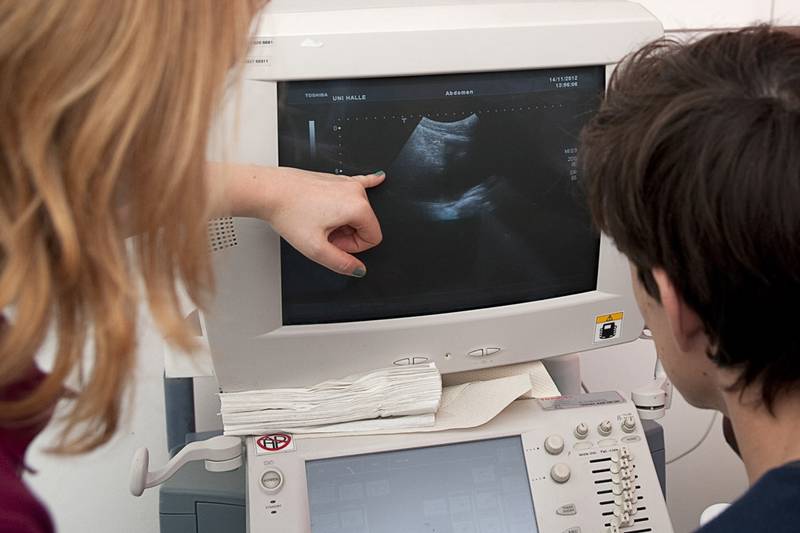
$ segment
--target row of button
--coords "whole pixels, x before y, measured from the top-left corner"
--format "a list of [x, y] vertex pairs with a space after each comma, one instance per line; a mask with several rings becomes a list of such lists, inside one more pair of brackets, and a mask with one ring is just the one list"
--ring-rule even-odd
[[[394, 361], [393, 364], [397, 366], [401, 366], [426, 363], [430, 362], [430, 358], [423, 356], [416, 356], [412, 357], [405, 357]], [[486, 347], [484, 348], [476, 349], [468, 352], [466, 355], [470, 357], [477, 358], [489, 356], [493, 355], [501, 351], [502, 349], [498, 347]]]
[[427, 357], [418, 356], [416, 357], [410, 357], [399, 359], [393, 362], [394, 365], [399, 366], [405, 366], [407, 365], [429, 363], [430, 359]]
[[610, 525], [607, 529], [607, 533], [617, 533], [619, 529], [633, 525], [634, 521], [633, 517], [637, 512], [637, 499], [635, 483], [635, 476], [633, 472], [633, 455], [627, 447], [623, 445], [620, 449], [611, 453], [612, 493], [614, 497], [614, 506], [613, 515], [610, 519]]
[[[622, 420], [620, 427], [624, 433], [633, 433], [636, 429], [636, 418], [632, 415], [625, 415]], [[606, 437], [612, 434], [613, 430], [613, 423], [607, 419], [600, 422], [597, 427], [597, 432], [602, 436]], [[575, 437], [582, 440], [588, 437], [590, 431], [587, 424], [580, 422], [574, 429], [573, 433]]]
[[501, 351], [501, 348], [495, 347], [487, 347], [470, 351], [467, 355], [471, 357], [481, 357], [493, 355]]
[[[618, 440], [615, 438], [610, 438], [600, 439], [596, 444], [600, 447], [605, 448], [614, 446], [618, 444], [618, 442], [629, 443], [633, 443], [641, 441], [641, 437], [638, 435], [626, 435]], [[591, 441], [580, 441], [574, 444], [573, 448], [578, 451], [587, 450], [594, 447], [595, 443]]]
[[[544, 447], [547, 453], [551, 455], [558, 455], [563, 452], [565, 443], [563, 437], [557, 434], [549, 435], [545, 440]], [[605, 420], [598, 425], [597, 431], [601, 436], [608, 437], [612, 432], [612, 424], [609, 420]], [[589, 428], [585, 423], [581, 423], [576, 426], [574, 433], [579, 440], [585, 439], [589, 433]], [[629, 415], [631, 419], [626, 427], [627, 416], [623, 421], [622, 426], [624, 432], [631, 432], [635, 427], [635, 419]], [[616, 439], [603, 439], [598, 444], [602, 446], [607, 446], [616, 444]], [[585, 443], [577, 443], [574, 449], [587, 449], [593, 446], [589, 441]], [[631, 438], [629, 441], [633, 441], [640, 440]], [[623, 436], [623, 440], [627, 438]]]

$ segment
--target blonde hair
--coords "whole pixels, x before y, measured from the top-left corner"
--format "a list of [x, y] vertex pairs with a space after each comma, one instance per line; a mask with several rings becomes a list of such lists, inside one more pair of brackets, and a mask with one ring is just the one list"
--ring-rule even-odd
[[[78, 452], [89, 450], [107, 441], [116, 430], [135, 362], [138, 302], [143, 295], [162, 333], [182, 348], [192, 344], [179, 310], [175, 283], [182, 280], [192, 300], [200, 303], [212, 284], [206, 229], [210, 190], [205, 175], [205, 154], [208, 132], [231, 67], [239, 63], [246, 49], [248, 32], [260, 2], [253, 0], [11, 0], [0, 3], [0, 311], [13, 309], [13, 318], [0, 335], [0, 392], [29, 373], [51, 325], [55, 328], [56, 348], [54, 367], [41, 384], [26, 397], [0, 402], [0, 426], [26, 424], [46, 413], [63, 394], [65, 380], [75, 373], [83, 376], [80, 392], [65, 408], [63, 437], [57, 451]], [[82, 355], [89, 344], [93, 345], [93, 363], [87, 366]], [[125, 236], [136, 233], [131, 251], [126, 248]]]

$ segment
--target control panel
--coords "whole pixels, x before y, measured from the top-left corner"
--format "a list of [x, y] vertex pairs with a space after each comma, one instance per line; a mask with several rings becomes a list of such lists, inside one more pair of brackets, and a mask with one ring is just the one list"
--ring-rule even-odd
[[[545, 423], [522, 434], [539, 531], [562, 533], [597, 532], [616, 533], [620, 531], [635, 533], [671, 531], [664, 501], [641, 424], [633, 406], [629, 403], [563, 408], [569, 405], [580, 405], [580, 396], [565, 402], [554, 401], [538, 415]], [[583, 403], [592, 404], [592, 395], [586, 395]]]
[[670, 533], [672, 529], [640, 420], [633, 405], [614, 392], [535, 400], [518, 400], [492, 421], [479, 428], [443, 432], [364, 436], [299, 438], [283, 434], [247, 438], [247, 484], [248, 532], [312, 533], [385, 531], [385, 522], [405, 524], [398, 531], [414, 531], [414, 524], [443, 531], [483, 531], [489, 523], [491, 532], [522, 531], [532, 533]]

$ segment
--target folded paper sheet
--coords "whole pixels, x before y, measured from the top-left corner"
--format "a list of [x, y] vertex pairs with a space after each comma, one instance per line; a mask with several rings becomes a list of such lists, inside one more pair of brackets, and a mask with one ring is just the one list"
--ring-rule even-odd
[[298, 433], [304, 430], [312, 431], [323, 427], [373, 419], [386, 419], [387, 427], [406, 428], [432, 425], [442, 399], [441, 375], [434, 364], [392, 367], [337, 380], [330, 380], [309, 388], [290, 388], [224, 393], [220, 395], [222, 416], [225, 433], [229, 435], [254, 435], [277, 430]]
[[490, 421], [517, 399], [559, 396], [558, 389], [542, 363], [533, 362], [452, 374], [442, 377], [434, 365], [415, 365], [385, 369], [340, 380], [332, 380], [307, 389], [279, 389], [221, 394], [222, 411], [225, 433], [232, 435], [255, 435], [271, 431], [290, 431], [300, 438], [429, 432], [477, 427]]
[[447, 374], [443, 375], [442, 380], [445, 387], [478, 381], [485, 381], [527, 373], [530, 377], [531, 387], [529, 391], [524, 394], [521, 398], [543, 398], [560, 396], [560, 391], [542, 362], [537, 360], [532, 362], [524, 363]]

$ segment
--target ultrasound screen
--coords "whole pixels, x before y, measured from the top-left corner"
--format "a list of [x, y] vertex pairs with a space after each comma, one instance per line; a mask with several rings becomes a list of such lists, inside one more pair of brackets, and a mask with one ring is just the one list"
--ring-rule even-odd
[[496, 439], [317, 460], [306, 463], [311, 533], [475, 533], [480, 532], [503, 533], [539, 533], [522, 443], [519, 435]]
[[279, 159], [280, 165], [347, 175], [386, 171], [385, 183], [367, 192], [383, 229], [384, 240], [377, 248], [359, 254], [369, 271], [363, 280], [337, 275], [304, 258], [283, 241], [281, 245], [283, 323], [289, 325], [358, 321], [444, 313], [541, 300], [595, 290], [599, 257], [599, 241], [581, 197], [576, 159], [579, 132], [599, 106], [606, 78], [603, 66], [565, 69], [350, 80], [279, 82]]

